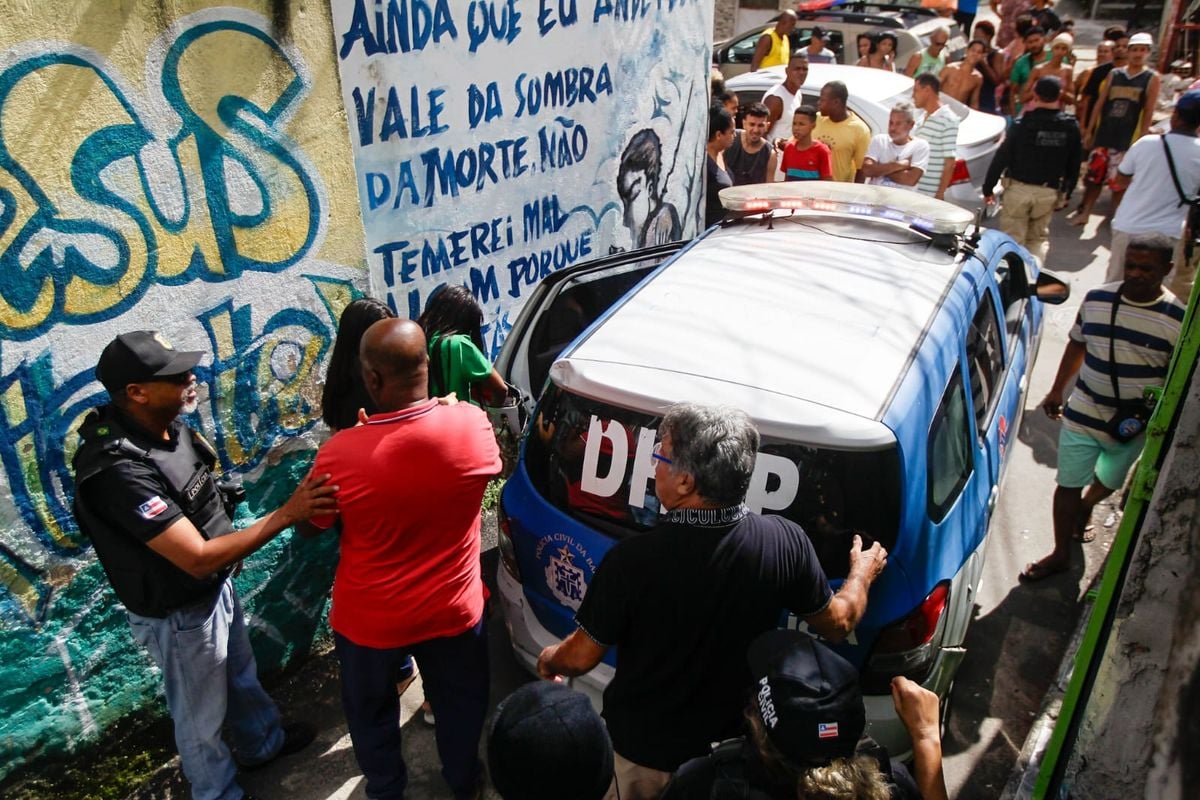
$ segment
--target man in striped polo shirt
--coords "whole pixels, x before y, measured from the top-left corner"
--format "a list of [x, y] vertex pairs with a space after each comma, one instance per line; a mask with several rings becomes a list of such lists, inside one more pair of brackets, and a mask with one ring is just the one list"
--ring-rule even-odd
[[[1094, 506], [1123, 485], [1126, 475], [1143, 448], [1144, 432], [1123, 443], [1110, 435], [1111, 422], [1118, 414], [1118, 401], [1125, 403], [1139, 399], [1147, 386], [1163, 385], [1172, 351], [1179, 336], [1185, 310], [1184, 304], [1161, 284], [1171, 268], [1175, 242], [1159, 233], [1131, 237], [1125, 253], [1124, 282], [1104, 284], [1090, 291], [1083, 300], [1053, 385], [1041, 406], [1050, 419], [1064, 419], [1059, 438], [1057, 484], [1053, 502], [1054, 549], [1051, 554], [1026, 566], [1020, 577], [1024, 580], [1038, 580], [1069, 569], [1071, 540], [1086, 542], [1095, 537], [1086, 529]], [[1078, 373], [1078, 379], [1063, 409], [1065, 387]]]
[[928, 164], [916, 186], [918, 192], [942, 200], [953, 176], [956, 152], [956, 145], [960, 119], [951, 107], [940, 102], [940, 81], [936, 75], [926, 73], [916, 76], [913, 89], [914, 104], [926, 114], [912, 135], [928, 142], [930, 150]]

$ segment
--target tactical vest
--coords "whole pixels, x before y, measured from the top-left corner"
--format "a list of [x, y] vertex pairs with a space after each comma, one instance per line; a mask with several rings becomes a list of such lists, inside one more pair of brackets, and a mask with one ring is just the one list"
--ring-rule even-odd
[[221, 499], [212, 470], [216, 463], [216, 453], [204, 439], [188, 427], [181, 431], [175, 450], [160, 448], [144, 449], [135, 444], [108, 405], [89, 413], [79, 431], [82, 440], [73, 460], [76, 483], [74, 512], [82, 532], [88, 536], [117, 596], [129, 611], [142, 616], [163, 618], [176, 609], [209, 597], [230, 573], [230, 567], [204, 579], [196, 579], [124, 531], [116, 530], [83, 503], [81, 487], [91, 478], [121, 462], [140, 461], [149, 465], [163, 478], [168, 494], [206, 540], [232, 532], [232, 526]]

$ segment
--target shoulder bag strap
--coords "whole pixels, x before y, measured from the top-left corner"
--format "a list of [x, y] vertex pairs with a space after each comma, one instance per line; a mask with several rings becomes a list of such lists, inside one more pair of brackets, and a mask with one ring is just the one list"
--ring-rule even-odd
[[1193, 199], [1185, 194], [1180, 182], [1170, 149], [1167, 143], [1167, 135], [1165, 134], [1160, 138], [1166, 155], [1167, 162], [1173, 183], [1179, 198], [1178, 207], [1191, 203]]
[[442, 369], [443, 356], [441, 351], [446, 340], [444, 336], [438, 336], [434, 340], [430, 348], [429, 381], [430, 396], [439, 397], [445, 395], [445, 380]]
[[1119, 405], [1121, 401], [1119, 387], [1116, 374], [1117, 368], [1115, 356], [1115, 326], [1118, 308], [1120, 304], [1121, 296], [1121, 289], [1118, 287], [1116, 298], [1113, 303], [1110, 320], [1110, 328], [1109, 367], [1110, 377], [1114, 394], [1114, 401]]

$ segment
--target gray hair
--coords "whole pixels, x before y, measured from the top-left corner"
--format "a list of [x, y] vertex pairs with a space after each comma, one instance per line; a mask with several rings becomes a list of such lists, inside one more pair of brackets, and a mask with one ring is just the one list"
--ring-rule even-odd
[[1152, 233], [1131, 236], [1126, 250], [1137, 250], [1152, 253], [1163, 257], [1168, 264], [1173, 261], [1176, 244], [1175, 240], [1162, 234]]
[[916, 118], [916, 112], [915, 107], [911, 102], [905, 101], [898, 101], [891, 109], [891, 113], [903, 114], [910, 122], [915, 122]]
[[708, 502], [725, 507], [743, 502], [753, 473], [760, 440], [759, 433], [745, 412], [729, 406], [712, 406], [693, 403], [680, 403], [671, 406], [664, 415], [658, 431], [662, 436], [671, 436], [673, 469], [690, 474], [694, 478], [697, 493]]

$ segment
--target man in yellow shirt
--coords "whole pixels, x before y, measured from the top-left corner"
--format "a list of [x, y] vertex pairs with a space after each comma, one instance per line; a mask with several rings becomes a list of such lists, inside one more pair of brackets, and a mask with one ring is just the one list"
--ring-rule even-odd
[[757, 43], [751, 62], [750, 72], [763, 68], [787, 64], [791, 51], [790, 35], [796, 26], [798, 17], [793, 10], [784, 10], [777, 20], [775, 26], [764, 31]]
[[812, 137], [826, 144], [832, 152], [833, 168], [833, 179], [842, 182], [864, 182], [862, 167], [871, 139], [870, 130], [862, 120], [847, 110], [848, 90], [842, 81], [830, 81], [823, 86], [818, 99], [819, 116]]

